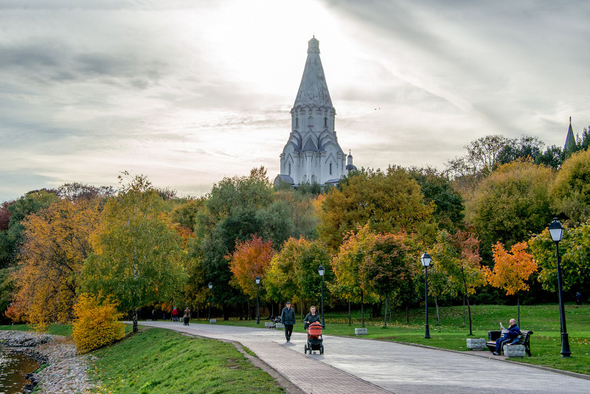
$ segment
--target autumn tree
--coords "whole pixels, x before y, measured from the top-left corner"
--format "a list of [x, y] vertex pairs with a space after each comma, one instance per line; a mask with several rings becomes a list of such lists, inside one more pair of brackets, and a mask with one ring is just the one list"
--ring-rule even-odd
[[251, 239], [240, 243], [236, 247], [232, 255], [228, 256], [230, 269], [233, 274], [233, 280], [251, 300], [256, 298], [257, 290], [257, 286], [254, 279], [257, 277], [263, 278], [270, 264], [270, 262], [275, 253], [272, 247], [272, 241], [263, 241], [261, 237], [254, 235]]
[[367, 224], [364, 227], [360, 228], [355, 232], [351, 231], [345, 235], [344, 242], [340, 245], [338, 253], [332, 259], [332, 265], [335, 277], [335, 281], [330, 284], [330, 291], [348, 301], [349, 305], [349, 326], [351, 322], [350, 303], [361, 303], [361, 323], [364, 328], [364, 308], [365, 302], [376, 302], [380, 296], [369, 287], [365, 277], [361, 274], [361, 266], [364, 264], [365, 258], [371, 249], [375, 239], [375, 234], [370, 231]]
[[310, 301], [319, 301], [321, 280], [317, 270], [321, 264], [325, 269], [325, 286], [324, 300], [329, 299], [328, 285], [333, 278], [329, 255], [321, 243], [317, 241], [310, 241], [303, 238], [290, 238], [284, 245], [282, 250], [273, 257], [266, 275], [264, 285], [269, 298], [276, 302], [290, 300], [301, 304], [301, 312], [303, 312], [303, 304]]
[[127, 184], [125, 177], [119, 177], [122, 185], [119, 195], [107, 203], [99, 226], [92, 239], [94, 252], [87, 260], [84, 270], [84, 290], [95, 295], [100, 292], [117, 300], [124, 311], [133, 310], [133, 330], [137, 333], [137, 307], [164, 302], [172, 302], [179, 292], [185, 278], [184, 263], [186, 256], [181, 246], [181, 240], [177, 232], [171, 227], [167, 218], [162, 211], [162, 199], [145, 176], [134, 176]]
[[499, 167], [490, 177], [482, 181], [475, 193], [466, 202], [466, 218], [469, 223], [475, 226], [476, 232], [481, 239], [484, 251], [491, 250], [491, 246], [496, 242], [500, 242], [509, 247], [528, 238], [531, 233], [538, 233], [542, 230], [551, 217], [549, 187], [553, 179], [553, 170], [543, 166], [539, 166], [529, 162], [513, 162]]
[[385, 233], [390, 232], [394, 233], [404, 230], [408, 232], [426, 231], [425, 227], [430, 223], [433, 210], [433, 206], [425, 203], [418, 183], [410, 178], [404, 169], [397, 167], [389, 167], [386, 172], [368, 170], [356, 172], [347, 178], [341, 181], [340, 189], [336, 188], [331, 189], [326, 196], [322, 206], [321, 221], [318, 231], [321, 239], [332, 251], [336, 252], [343, 240], [344, 234], [366, 224], [371, 231]]
[[460, 230], [453, 234], [443, 230], [438, 233], [436, 244], [432, 250], [433, 265], [436, 265], [436, 269], [447, 276], [452, 290], [463, 295], [467, 302], [468, 310], [470, 335], [473, 335], [472, 330], [472, 322], [469, 297], [470, 294], [475, 294], [476, 288], [485, 285], [485, 279], [484, 272], [480, 264], [481, 260], [479, 253], [479, 240], [471, 233]]
[[23, 221], [25, 241], [21, 249], [18, 268], [14, 275], [18, 290], [13, 301], [19, 308], [25, 320], [42, 328], [53, 322], [65, 323], [71, 320], [82, 269], [85, 260], [92, 251], [90, 238], [98, 224], [100, 203], [97, 199], [73, 201], [63, 199], [54, 203], [39, 213], [30, 215]]
[[494, 266], [492, 271], [489, 267], [483, 267], [487, 282], [494, 287], [502, 289], [506, 291], [506, 295], [512, 295], [517, 294], [518, 316], [518, 324], [520, 327], [520, 305], [518, 293], [521, 291], [529, 291], [529, 286], [526, 282], [533, 273], [537, 271], [537, 265], [533, 259], [533, 256], [526, 251], [528, 246], [526, 241], [513, 245], [509, 252], [505, 250], [504, 246], [499, 242], [493, 245]]
[[384, 234], [376, 234], [372, 245], [360, 267], [361, 276], [364, 277], [369, 288], [376, 294], [380, 294], [383, 301], [385, 301], [385, 310], [384, 327], [387, 323], [387, 310], [390, 298], [402, 300], [398, 303], [407, 303], [408, 299], [414, 293], [414, 283], [415, 273], [408, 248], [404, 243], [404, 235]]

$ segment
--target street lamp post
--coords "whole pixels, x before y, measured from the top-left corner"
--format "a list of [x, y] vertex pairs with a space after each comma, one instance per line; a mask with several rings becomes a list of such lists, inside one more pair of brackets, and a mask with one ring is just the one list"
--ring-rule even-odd
[[[211, 294], [210, 294], [209, 301], [208, 319], [209, 323], [211, 319], [211, 304], [212, 298]], [[210, 290], [210, 293], [211, 293], [212, 289], [213, 285], [212, 282], [209, 282], [208, 286]]]
[[325, 271], [323, 266], [321, 264], [318, 268], [318, 272], [321, 278], [321, 309], [322, 323], [322, 327], [325, 327], [324, 312], [324, 306], [323, 289], [323, 285], [324, 275]]
[[260, 278], [258, 275], [255, 280], [257, 287], [257, 323], [258, 325], [260, 321], [260, 317], [259, 300], [259, 292]]
[[570, 357], [571, 353], [569, 345], [568, 332], [567, 334], [562, 289], [562, 281], [560, 265], [560, 258], [558, 245], [562, 238], [564, 231], [564, 229], [558, 219], [554, 218], [553, 222], [549, 226], [549, 230], [552, 240], [556, 243], [557, 264], [558, 286], [559, 305], [560, 311], [561, 335], [562, 348], [561, 353], [563, 358]]
[[428, 313], [428, 278], [427, 274], [428, 272], [428, 268], [431, 262], [431, 256], [425, 251], [421, 257], [421, 262], [425, 269], [425, 316], [426, 320], [425, 325], [425, 337], [426, 339], [430, 338], [429, 328]]

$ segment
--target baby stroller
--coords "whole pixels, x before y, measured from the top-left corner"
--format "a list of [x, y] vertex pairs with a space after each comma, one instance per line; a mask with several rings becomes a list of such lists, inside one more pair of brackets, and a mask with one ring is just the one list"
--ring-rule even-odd
[[319, 351], [323, 355], [324, 351], [322, 332], [322, 327], [319, 322], [315, 322], [310, 324], [307, 330], [307, 341], [304, 347], [304, 352], [306, 355], [309, 350], [310, 355], [314, 351]]

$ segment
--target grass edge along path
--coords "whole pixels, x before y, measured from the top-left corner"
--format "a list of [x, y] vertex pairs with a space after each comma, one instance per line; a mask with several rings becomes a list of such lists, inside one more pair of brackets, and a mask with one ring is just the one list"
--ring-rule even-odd
[[216, 340], [191, 336], [165, 329], [149, 328], [126, 338], [111, 346], [93, 352], [94, 357], [92, 363], [94, 370], [90, 372], [91, 377], [103, 383], [98, 393], [168, 393], [172, 392], [195, 393], [232, 393], [236, 392], [255, 393], [283, 393], [284, 391], [269, 374], [252, 364], [248, 358], [234, 347], [233, 343], [226, 343]]
[[[367, 314], [365, 318], [369, 334], [360, 338], [389, 341], [427, 346], [435, 348], [466, 352], [466, 338], [487, 338], [488, 330], [498, 330], [500, 320], [507, 326], [508, 319], [516, 315], [516, 306], [502, 305], [472, 305], [473, 336], [469, 336], [468, 326], [462, 326], [462, 306], [440, 307], [442, 329], [439, 333], [436, 325], [435, 310], [429, 308], [430, 339], [424, 339], [424, 309], [417, 308], [410, 311], [410, 324], [405, 324], [406, 317], [405, 310], [394, 312], [388, 326], [383, 328], [383, 318], [370, 319]], [[534, 331], [531, 341], [532, 357], [518, 358], [511, 358], [510, 361], [531, 365], [538, 366], [590, 376], [590, 305], [577, 306], [573, 304], [566, 304], [566, 319], [572, 356], [568, 358], [561, 358], [561, 340], [558, 305], [553, 304], [521, 306], [521, 329]], [[360, 327], [360, 313], [355, 311], [352, 325], [348, 326], [347, 313], [326, 313], [326, 322], [325, 335], [355, 337], [354, 328]], [[239, 325], [253, 327], [264, 327], [264, 319], [259, 326], [252, 320], [237, 320], [223, 321], [219, 318], [216, 324]], [[296, 322], [294, 332], [304, 332], [302, 323]]]

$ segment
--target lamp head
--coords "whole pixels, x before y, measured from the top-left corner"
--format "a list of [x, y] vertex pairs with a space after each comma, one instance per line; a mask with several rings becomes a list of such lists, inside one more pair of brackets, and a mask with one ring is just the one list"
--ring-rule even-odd
[[259, 276], [258, 275], [255, 279], [256, 284], [258, 285], [260, 284], [260, 280], [261, 280]]
[[210, 290], [211, 290], [213, 286], [212, 282], [209, 282], [208, 286]]
[[551, 237], [554, 242], [560, 242], [563, 236], [564, 230], [564, 229], [561, 224], [557, 218], [554, 218], [553, 222], [549, 225], [549, 230]]
[[318, 268], [318, 272], [321, 277], [323, 277], [325, 272], [324, 268], [321, 264]]
[[431, 261], [431, 256], [426, 252], [425, 251], [421, 257], [421, 262], [424, 267], [428, 267], [430, 265]]

